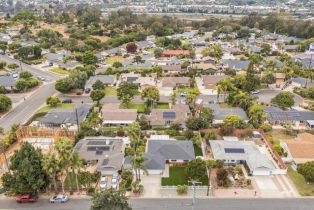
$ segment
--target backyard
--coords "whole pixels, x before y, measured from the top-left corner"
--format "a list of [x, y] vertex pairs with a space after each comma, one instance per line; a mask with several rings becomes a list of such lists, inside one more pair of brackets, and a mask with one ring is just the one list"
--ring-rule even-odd
[[303, 176], [299, 173], [291, 168], [291, 166], [289, 166], [288, 171], [288, 175], [293, 182], [297, 189], [300, 195], [305, 196], [314, 196], [314, 183], [308, 184]]
[[[169, 166], [169, 178], [167, 178], [163, 177], [161, 181], [162, 181], [162, 186], [170, 186], [185, 185], [189, 185], [188, 174], [187, 176], [186, 170], [186, 166]], [[202, 185], [207, 186], [208, 182], [208, 178], [206, 174], [204, 174], [204, 176], [201, 181], [202, 183]]]

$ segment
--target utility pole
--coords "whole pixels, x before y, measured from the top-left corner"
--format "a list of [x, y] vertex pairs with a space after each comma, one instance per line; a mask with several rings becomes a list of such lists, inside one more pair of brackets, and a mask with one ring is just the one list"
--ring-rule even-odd
[[77, 125], [78, 131], [79, 133], [80, 128], [79, 121], [78, 117], [77, 108], [75, 108], [75, 112]]
[[196, 184], [200, 184], [201, 182], [195, 180], [192, 180], [188, 182], [191, 183], [192, 183], [193, 190], [192, 205], [195, 205], [196, 191]]

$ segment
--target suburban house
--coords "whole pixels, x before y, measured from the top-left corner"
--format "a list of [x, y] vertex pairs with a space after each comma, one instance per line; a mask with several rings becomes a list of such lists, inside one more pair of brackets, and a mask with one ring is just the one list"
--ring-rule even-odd
[[103, 124], [108, 126], [112, 126], [127, 125], [132, 123], [136, 121], [137, 117], [137, 110], [135, 109], [121, 109], [119, 108], [119, 104], [104, 104], [102, 108], [101, 113], [103, 120]]
[[214, 64], [210, 63], [201, 62], [199, 63], [192, 63], [194, 64], [190, 67], [193, 69], [200, 70], [216, 70], [217, 68]]
[[66, 57], [71, 55], [71, 52], [64, 50], [60, 50], [62, 51], [59, 51], [55, 53], [47, 52], [49, 53], [45, 54], [45, 57], [47, 57], [47, 59], [45, 63], [47, 64], [45, 65], [52, 66], [58, 66], [64, 63], [64, 58], [66, 58]]
[[140, 88], [142, 90], [148, 87], [156, 87], [157, 83], [156, 85], [156, 81], [155, 78], [151, 77], [139, 77], [131, 83], [138, 85]]
[[176, 104], [171, 107], [171, 109], [152, 109], [151, 113], [146, 117], [149, 121], [151, 126], [155, 127], [159, 127], [170, 126], [176, 124], [178, 124], [185, 128], [185, 122], [187, 118], [190, 114], [190, 110], [188, 105], [182, 104]]
[[166, 57], [181, 56], [190, 56], [191, 52], [188, 50], [164, 50], [162, 53], [162, 55]]
[[245, 111], [241, 108], [236, 107], [232, 108], [222, 108], [218, 105], [220, 104], [204, 104], [203, 107], [212, 109], [214, 111], [213, 114], [213, 125], [219, 125], [223, 124], [224, 119], [229, 115], [236, 115], [246, 122], [248, 122], [249, 119]]
[[307, 88], [314, 85], [314, 81], [310, 79], [301, 77], [296, 77], [298, 78], [292, 78], [291, 81], [291, 85], [295, 86], [293, 87]]
[[186, 141], [164, 140], [149, 140], [147, 143], [147, 150], [144, 156], [148, 159], [145, 163], [149, 175], [164, 175], [164, 174], [169, 166], [168, 164], [174, 164], [179, 163], [183, 164], [195, 159], [195, 154], [193, 145], [193, 141]]
[[141, 75], [139, 74], [134, 73], [136, 72], [131, 72], [129, 73], [121, 74], [120, 81], [121, 82], [127, 82], [132, 83], [138, 79]]
[[202, 76], [203, 85], [205, 88], [206, 89], [214, 89], [214, 88], [217, 84], [220, 81], [228, 77], [229, 76], [223, 75], [206, 75]]
[[175, 88], [181, 86], [189, 86], [190, 84], [190, 78], [188, 77], [164, 77], [161, 82], [162, 83], [162, 87]]
[[224, 61], [224, 59], [220, 61], [220, 64], [223, 70], [224, 69], [228, 68], [238, 71], [247, 70], [248, 66], [249, 68], [250, 61], [235, 60], [229, 59], [225, 59]]
[[1, 75], [0, 78], [0, 86], [2, 86], [6, 88], [8, 90], [12, 90], [14, 87], [16, 83], [16, 82], [12, 76], [10, 75]]
[[112, 175], [117, 172], [121, 169], [124, 162], [124, 152], [125, 146], [122, 138], [117, 137], [111, 138], [113, 137], [86, 137], [78, 142], [74, 148], [74, 152], [78, 153], [87, 163], [92, 165], [96, 165], [96, 171], [101, 173], [101, 175]]
[[227, 164], [244, 164], [248, 167], [249, 171], [253, 176], [262, 175], [272, 175], [275, 168], [273, 164], [266, 155], [261, 152], [256, 144], [252, 141], [237, 141], [233, 140], [213, 140], [209, 141], [210, 145], [211, 153], [215, 160], [223, 160]]
[[280, 88], [284, 86], [286, 79], [286, 74], [284, 73], [275, 73], [274, 75], [275, 79], [275, 83], [277, 88]]
[[284, 50], [287, 52], [297, 52], [298, 48], [298, 45], [285, 45]]
[[265, 111], [267, 115], [267, 121], [274, 126], [281, 126], [288, 123], [293, 125], [295, 129], [296, 128], [299, 129], [304, 128], [308, 128], [313, 129], [314, 127], [314, 111], [309, 111], [289, 110], [283, 110], [279, 108], [275, 107], [270, 107], [265, 110]]
[[106, 86], [115, 86], [116, 82], [117, 81], [115, 76], [113, 75], [97, 75], [95, 76], [91, 76], [87, 82], [86, 81], [85, 89], [92, 89], [93, 84], [98, 80], [99, 80]]
[[177, 73], [181, 71], [182, 69], [181, 70], [181, 65], [180, 63], [178, 64], [172, 64], [160, 65], [164, 73]]
[[57, 128], [66, 128], [70, 130], [77, 130], [80, 123], [86, 119], [90, 111], [91, 107], [91, 106], [87, 104], [83, 104], [73, 109], [53, 109], [48, 112], [38, 123], [39, 126]]
[[299, 164], [303, 164], [309, 161], [314, 161], [314, 135], [309, 133], [300, 133], [296, 139], [297, 140], [291, 141], [286, 141], [281, 143], [283, 148], [285, 149], [288, 154], [288, 158], [289, 156], [291, 158], [292, 166], [296, 169]]

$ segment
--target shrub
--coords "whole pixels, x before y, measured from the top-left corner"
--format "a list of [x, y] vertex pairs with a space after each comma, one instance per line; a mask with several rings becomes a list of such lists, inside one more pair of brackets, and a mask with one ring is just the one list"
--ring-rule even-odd
[[220, 129], [220, 133], [222, 136], [231, 135], [232, 134], [234, 129], [233, 128], [229, 126], [223, 125]]
[[186, 185], [178, 185], [176, 190], [178, 194], [186, 194], [188, 190], [188, 186]]
[[265, 123], [261, 125], [260, 128], [261, 129], [265, 132], [270, 132], [272, 130], [272, 126], [270, 124], [266, 123]]

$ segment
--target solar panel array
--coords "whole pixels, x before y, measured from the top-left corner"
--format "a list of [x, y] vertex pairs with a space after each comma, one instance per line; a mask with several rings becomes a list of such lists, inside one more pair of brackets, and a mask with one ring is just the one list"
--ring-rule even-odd
[[163, 118], [166, 119], [175, 119], [176, 117], [176, 113], [174, 112], [163, 112]]
[[[107, 140], [93, 140], [94, 141], [90, 141], [86, 144], [89, 145], [93, 145], [98, 146], [99, 144], [99, 146], [103, 145], [107, 145]], [[113, 142], [108, 140], [109, 141], [109, 145], [113, 144], [111, 143]]]
[[231, 153], [244, 154], [245, 152], [243, 148], [224, 148], [226, 154], [227, 153]]
[[87, 146], [87, 151], [109, 151], [110, 149], [110, 147], [108, 146], [89, 146], [88, 148]]

